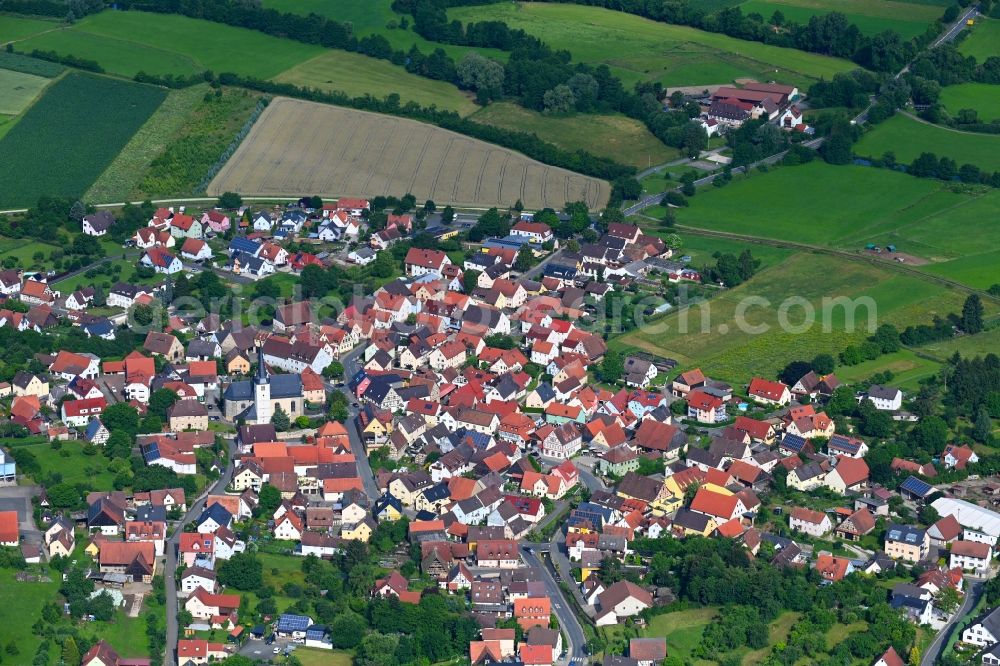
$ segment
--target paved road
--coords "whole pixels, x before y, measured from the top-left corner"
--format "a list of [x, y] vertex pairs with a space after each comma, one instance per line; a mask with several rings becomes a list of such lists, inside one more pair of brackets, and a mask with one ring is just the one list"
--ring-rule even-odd
[[920, 666], [934, 666], [940, 654], [948, 640], [958, 621], [965, 617], [976, 605], [984, 590], [984, 580], [977, 578], [965, 577], [966, 593], [962, 605], [945, 626], [938, 633], [921, 657]]
[[522, 557], [528, 565], [539, 569], [542, 573], [547, 592], [552, 603], [552, 610], [556, 615], [566, 640], [565, 650], [567, 657], [558, 663], [568, 663], [574, 659], [584, 659], [586, 654], [584, 649], [587, 642], [581, 626], [572, 608], [565, 598], [553, 572], [551, 565], [542, 561], [538, 553], [540, 548], [544, 548], [543, 544], [522, 544]]
[[179, 545], [179, 538], [186, 525], [196, 519], [202, 512], [207, 494], [222, 494], [232, 479], [234, 468], [233, 461], [236, 455], [235, 439], [231, 437], [227, 440], [228, 454], [228, 463], [217, 482], [191, 505], [188, 511], [176, 525], [174, 533], [168, 540], [165, 548], [166, 560], [163, 573], [166, 593], [166, 647], [165, 666], [177, 666], [176, 649], [178, 638], [178, 626], [177, 622], [178, 600], [176, 577], [177, 559], [177, 549]]
[[977, 4], [971, 6], [946, 32], [933, 42], [932, 49], [943, 43], [953, 41], [957, 36], [967, 25], [967, 20], [977, 18], [979, 7]]
[[348, 399], [348, 412], [350, 417], [345, 425], [356, 461], [357, 471], [363, 483], [367, 495], [374, 500], [380, 496], [373, 472], [368, 459], [366, 450], [360, 435], [355, 417], [359, 411], [350, 406], [357, 400], [346, 384], [361, 368], [358, 361], [366, 346], [362, 344], [339, 360], [344, 367], [344, 386], [339, 388], [328, 382], [324, 383], [327, 391], [342, 391]]
[[562, 250], [557, 250], [546, 257], [540, 262], [527, 271], [521, 277], [526, 280], [532, 280], [543, 271], [545, 266], [549, 263], [557, 259], [561, 254]]
[[678, 166], [692, 161], [691, 159], [685, 157], [662, 164], [650, 167], [636, 174], [635, 178], [639, 180], [649, 175], [654, 174], [673, 166]]

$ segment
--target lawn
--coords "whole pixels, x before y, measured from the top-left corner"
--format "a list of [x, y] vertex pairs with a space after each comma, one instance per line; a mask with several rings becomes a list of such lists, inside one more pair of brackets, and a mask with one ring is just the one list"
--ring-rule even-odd
[[679, 656], [684, 659], [691, 659], [693, 650], [700, 645], [704, 628], [718, 616], [718, 609], [714, 607], [704, 607], [657, 615], [651, 618], [648, 625], [641, 633], [646, 637], [666, 637], [668, 654]]
[[48, 30], [59, 27], [60, 23], [53, 21], [11, 16], [4, 15], [0, 21], [0, 45], [13, 41], [21, 40], [32, 35]]
[[50, 81], [43, 77], [8, 70], [0, 68], [0, 115], [18, 115], [28, 107], [41, 92]]
[[[37, 240], [17, 239], [0, 236], [0, 261], [9, 257], [13, 257], [18, 261], [17, 266], [23, 269], [40, 269], [45, 267], [52, 251], [60, 248]], [[34, 256], [38, 251], [44, 253], [45, 257], [41, 262], [35, 261]]]
[[[684, 369], [699, 366], [708, 374], [740, 386], [753, 375], [774, 376], [787, 362], [799, 358], [811, 358], [818, 353], [836, 354], [870, 334], [870, 327], [889, 322], [901, 327], [959, 310], [964, 296], [920, 279], [900, 275], [877, 266], [820, 255], [801, 253], [759, 272], [753, 279], [700, 305], [683, 308], [612, 341], [616, 349], [636, 348], [679, 360]], [[853, 327], [844, 307], [834, 307], [831, 299], [852, 298], [855, 318]], [[815, 315], [811, 326], [805, 313], [811, 309]], [[788, 325], [781, 325], [783, 315]]]
[[494, 103], [473, 114], [472, 120], [489, 125], [536, 134], [539, 138], [568, 151], [585, 150], [599, 156], [609, 157], [622, 163], [642, 168], [667, 162], [682, 157], [679, 151], [665, 145], [649, 132], [642, 122], [620, 115], [602, 115], [580, 114], [564, 117], [550, 116], [509, 103]]
[[19, 42], [19, 50], [44, 49], [96, 60], [109, 72], [131, 77], [139, 71], [155, 74], [196, 74], [205, 70], [234, 73], [268, 79], [325, 51], [322, 47], [270, 36], [256, 31], [172, 14], [153, 14], [142, 12], [105, 11], [85, 18], [72, 26]]
[[[690, 207], [677, 210], [678, 223], [687, 226], [861, 252], [868, 242], [881, 246], [895, 244], [900, 251], [929, 261], [919, 268], [984, 289], [999, 280], [995, 270], [996, 249], [1000, 244], [1000, 228], [992, 222], [1000, 213], [1000, 191], [985, 189], [970, 193], [955, 193], [948, 185], [931, 179], [919, 179], [889, 170], [860, 167], [838, 167], [816, 162], [803, 166], [774, 168], [767, 174], [737, 179], [723, 189], [704, 188], [691, 201]], [[954, 234], [957, 227], [969, 233]]]
[[1000, 95], [995, 84], [977, 83], [966, 83], [943, 87], [941, 91], [940, 101], [952, 116], [957, 114], [959, 110], [969, 108], [977, 110], [980, 121], [987, 121], [1000, 120]]
[[504, 3], [449, 10], [449, 17], [465, 22], [499, 20], [537, 36], [553, 47], [570, 51], [574, 60], [594, 64], [607, 64], [629, 89], [639, 81], [661, 81], [665, 87], [726, 83], [740, 77], [753, 77], [803, 86], [820, 77], [832, 78], [834, 73], [851, 70], [856, 66], [847, 61], [733, 38], [684, 26], [670, 25], [628, 14], [599, 8], [565, 4], [529, 3]]
[[166, 96], [166, 91], [160, 88], [81, 73], [71, 73], [53, 84], [0, 141], [0, 180], [5, 186], [0, 193], [0, 205], [32, 205], [41, 195], [80, 197], [113, 160], [132, 136], [160, 105]]
[[878, 373], [890, 371], [894, 374], [892, 385], [911, 390], [918, 388], [920, 381], [937, 373], [941, 366], [939, 363], [919, 356], [909, 349], [904, 349], [900, 351], [886, 355], [874, 360], [865, 362], [855, 366], [842, 366], [837, 368], [836, 373], [839, 379], [848, 383], [853, 383], [864, 380]]
[[339, 50], [329, 50], [278, 75], [275, 81], [329, 91], [341, 91], [351, 96], [371, 95], [380, 98], [392, 93], [398, 93], [403, 104], [412, 101], [424, 106], [435, 105], [440, 108], [456, 111], [464, 116], [474, 112], [478, 107], [469, 95], [448, 82], [431, 80], [408, 72], [402, 67], [385, 60]]
[[351, 666], [353, 657], [350, 652], [322, 650], [322, 649], [300, 647], [294, 651], [294, 655], [298, 659], [302, 666]]
[[57, 597], [59, 583], [57, 579], [47, 583], [27, 582], [16, 582], [14, 570], [8, 569], [0, 569], [0, 625], [4, 630], [4, 644], [13, 639], [19, 651], [17, 656], [4, 655], [4, 663], [30, 663], [40, 643], [39, 638], [31, 632], [32, 625], [41, 618], [42, 608]]
[[806, 25], [812, 16], [823, 15], [835, 11], [845, 14], [848, 22], [856, 25], [863, 34], [871, 36], [886, 30], [894, 30], [905, 40], [924, 33], [931, 23], [944, 14], [941, 7], [888, 0], [873, 1], [869, 0], [749, 0], [739, 5], [744, 15], [755, 11], [768, 20], [777, 9], [789, 21]]
[[962, 54], [974, 56], [979, 63], [983, 63], [988, 57], [998, 55], [998, 44], [1000, 44], [1000, 19], [990, 19], [979, 17], [975, 20], [975, 24], [971, 30], [971, 34], [959, 43], [958, 49]]
[[866, 133], [855, 146], [855, 153], [862, 156], [879, 157], [887, 151], [893, 151], [899, 162], [908, 164], [922, 153], [931, 152], [940, 157], [949, 157], [961, 165], [965, 163], [975, 164], [985, 171], [1000, 171], [1000, 135], [965, 132], [928, 124], [902, 114], [897, 114]]
[[61, 442], [58, 451], [47, 442], [13, 447], [15, 451], [29, 451], [34, 455], [41, 469], [39, 478], [46, 478], [54, 473], [62, 476], [62, 482], [72, 484], [85, 484], [89, 490], [112, 490], [113, 474], [107, 469], [109, 460], [98, 452], [92, 456], [83, 455], [81, 439], [75, 441]]

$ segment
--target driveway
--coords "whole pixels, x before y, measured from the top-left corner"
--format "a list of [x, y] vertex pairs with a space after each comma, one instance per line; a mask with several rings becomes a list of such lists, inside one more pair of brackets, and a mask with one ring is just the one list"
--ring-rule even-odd
[[0, 511], [16, 511], [18, 515], [19, 531], [24, 542], [40, 544], [42, 540], [42, 532], [35, 526], [31, 498], [40, 493], [40, 486], [10, 486], [0, 487]]
[[941, 652], [948, 641], [958, 622], [964, 618], [977, 604], [984, 591], [984, 580], [979, 578], [965, 577], [966, 593], [962, 604], [945, 626], [940, 630], [921, 657], [920, 666], [932, 666], [937, 662]]

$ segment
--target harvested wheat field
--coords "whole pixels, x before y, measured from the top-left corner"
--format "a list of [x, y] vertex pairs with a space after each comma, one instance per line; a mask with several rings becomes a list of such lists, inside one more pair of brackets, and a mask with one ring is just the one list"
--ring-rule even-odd
[[413, 194], [418, 200], [472, 207], [508, 207], [520, 199], [526, 208], [563, 207], [567, 201], [584, 200], [591, 209], [603, 206], [609, 195], [609, 185], [604, 181], [540, 163], [514, 151], [412, 120], [288, 98], [274, 98], [237, 150], [208, 186], [208, 195], [230, 191], [259, 196], [365, 196]]

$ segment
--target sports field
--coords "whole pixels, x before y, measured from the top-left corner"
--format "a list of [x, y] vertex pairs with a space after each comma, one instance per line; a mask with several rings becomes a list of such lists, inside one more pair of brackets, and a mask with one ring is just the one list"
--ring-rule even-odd
[[[918, 278], [895, 273], [887, 268], [823, 255], [800, 253], [775, 266], [763, 270], [750, 281], [700, 305], [674, 313], [612, 341], [612, 347], [620, 349], [636, 348], [677, 359], [684, 368], [700, 366], [707, 374], [742, 385], [750, 375], [773, 376], [791, 358], [811, 358], [821, 352], [834, 354], [869, 335], [868, 324], [893, 323], [900, 327], [928, 321], [930, 317], [960, 310], [964, 295]], [[867, 299], [855, 310], [854, 326], [850, 326], [843, 307], [824, 307], [824, 299]], [[806, 302], [816, 315], [812, 325], [805, 326]], [[782, 307], [792, 328], [781, 326]]]
[[[940, 101], [952, 116], [956, 115], [962, 109], [975, 109], [978, 113], [979, 120], [987, 122], [1000, 119], [1000, 91], [995, 84], [975, 83], [967, 83], [943, 87], [941, 91]], [[997, 49], [1000, 56], [1000, 44]]]
[[30, 38], [18, 43], [18, 50], [29, 51], [33, 49], [51, 50], [97, 61], [109, 72], [130, 77], [141, 71], [153, 74], [191, 75], [207, 70], [217, 72], [231, 72], [261, 78], [270, 78], [325, 51], [322, 47], [269, 36], [256, 31], [176, 15], [139, 12], [105, 11], [87, 17], [69, 27]]
[[976, 19], [970, 35], [960, 42], [958, 49], [962, 54], [974, 56], [979, 63], [983, 63], [988, 57], [1000, 55], [1000, 19], [991, 19], [980, 17]]
[[438, 203], [506, 207], [520, 199], [527, 208], [562, 207], [567, 201], [584, 200], [592, 209], [604, 204], [610, 192], [606, 182], [539, 163], [513, 151], [411, 120], [286, 98], [276, 98], [259, 118], [248, 137], [207, 188], [210, 195], [228, 191], [257, 195], [351, 195], [362, 196], [414, 194], [419, 200], [431, 199]]
[[747, 179], [739, 178], [723, 189], [705, 188], [691, 200], [691, 207], [677, 210], [678, 223], [689, 226], [860, 252], [869, 242], [883, 247], [893, 243], [900, 252], [930, 261], [918, 268], [984, 289], [998, 280], [995, 268], [1000, 245], [1000, 228], [994, 222], [1000, 215], [1000, 191], [985, 189], [974, 194], [954, 193], [947, 184], [887, 170], [862, 167], [837, 167], [815, 162], [801, 167], [782, 167]]
[[849, 23], [855, 24], [863, 34], [874, 35], [886, 30], [894, 30], [907, 40], [925, 32], [928, 27], [943, 14], [943, 8], [925, 4], [915, 4], [890, 0], [748, 0], [739, 5], [744, 15], [754, 12], [761, 14], [768, 21], [775, 11], [780, 11], [788, 21], [806, 25], [812, 16], [823, 15], [835, 11], [845, 14]]
[[328, 50], [323, 53], [280, 74], [274, 80], [301, 86], [330, 91], [341, 91], [353, 96], [371, 95], [380, 98], [392, 93], [399, 94], [402, 104], [412, 101], [424, 106], [435, 105], [440, 108], [457, 111], [463, 116], [474, 112], [478, 107], [469, 95], [448, 82], [433, 80], [410, 73], [403, 68], [388, 61], [339, 50]]
[[83, 73], [71, 73], [53, 84], [19, 121], [0, 141], [0, 184], [0, 206], [33, 205], [40, 195], [80, 197], [111, 162], [136, 131], [157, 108], [167, 95], [163, 89]]
[[879, 157], [887, 151], [894, 151], [898, 162], [908, 163], [924, 152], [931, 152], [940, 157], [948, 156], [959, 164], [973, 163], [985, 171], [1000, 171], [1000, 135], [964, 132], [925, 123], [902, 114], [897, 114], [864, 135], [855, 147], [855, 153], [864, 156]]
[[579, 114], [567, 117], [551, 117], [510, 103], [503, 102], [491, 104], [471, 116], [476, 122], [535, 134], [541, 139], [569, 151], [583, 150], [641, 168], [666, 162], [682, 157], [679, 151], [662, 144], [641, 122], [619, 115]]
[[565, 4], [533, 3], [504, 3], [454, 9], [448, 12], [450, 18], [465, 22], [499, 20], [537, 36], [554, 48], [568, 50], [576, 61], [594, 64], [607, 64], [629, 89], [638, 81], [660, 81], [667, 87], [726, 83], [741, 77], [751, 77], [803, 86], [820, 77], [831, 78], [835, 73], [847, 71], [856, 67], [849, 61], [736, 39], [687, 27], [656, 22], [633, 15], [599, 8]]
[[42, 77], [4, 69], [0, 69], [0, 115], [17, 115], [30, 105], [50, 81]]

